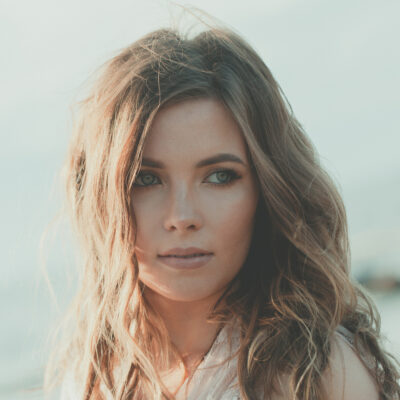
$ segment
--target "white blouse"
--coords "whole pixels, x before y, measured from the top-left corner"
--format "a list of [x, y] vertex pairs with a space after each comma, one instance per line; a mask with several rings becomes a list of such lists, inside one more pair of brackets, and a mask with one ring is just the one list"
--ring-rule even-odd
[[[195, 371], [190, 381], [186, 380], [175, 395], [176, 400], [239, 400], [240, 398], [238, 389], [235, 385], [237, 381], [236, 371], [237, 365], [237, 357], [227, 360], [239, 347], [240, 340], [239, 335], [239, 330], [232, 324], [223, 327], [218, 334], [211, 348]], [[66, 374], [61, 387], [61, 395], [60, 400], [75, 400], [83, 398], [82, 388], [78, 386], [76, 379], [74, 379], [73, 374], [70, 372]], [[103, 383], [99, 386], [103, 393], [108, 393], [104, 389]], [[106, 400], [112, 400], [111, 396], [106, 396]], [[231, 342], [229, 342], [229, 335], [231, 335]], [[187, 391], [187, 397], [184, 396]], [[217, 364], [224, 364], [223, 366]]]
[[[188, 378], [179, 389], [175, 396], [176, 400], [240, 400], [240, 392], [238, 387], [237, 370], [237, 354], [234, 358], [228, 359], [238, 350], [240, 343], [240, 332], [237, 324], [230, 324], [223, 327], [217, 336], [211, 348], [195, 371], [189, 382]], [[67, 374], [64, 380], [61, 390], [61, 400], [76, 400], [82, 398], [82, 394], [71, 374]], [[352, 333], [342, 326], [338, 326], [337, 332], [343, 338], [353, 347], [353, 342]], [[110, 396], [106, 396], [107, 400], [112, 400]]]
[[[222, 330], [221, 330], [208, 353], [193, 375], [192, 379], [188, 385], [187, 379], [177, 393], [176, 400], [241, 400], [237, 375], [237, 355], [227, 362], [227, 358], [232, 355], [239, 349], [240, 341], [240, 333], [238, 324], [226, 325]], [[339, 325], [335, 333], [343, 340], [344, 338], [353, 349], [353, 334], [343, 326]], [[263, 390], [257, 392], [257, 398], [264, 399]], [[232, 337], [231, 347], [228, 341], [230, 333]], [[217, 365], [226, 362], [222, 367]], [[186, 389], [188, 396], [184, 397]]]
[[[176, 394], [176, 400], [240, 400], [237, 378], [237, 356], [229, 359], [239, 348], [240, 342], [240, 333], [238, 328], [234, 323], [223, 327], [217, 336], [211, 348], [202, 361], [196, 369], [190, 381], [186, 380]], [[231, 334], [231, 342], [228, 341]], [[187, 390], [187, 397], [184, 396]]]

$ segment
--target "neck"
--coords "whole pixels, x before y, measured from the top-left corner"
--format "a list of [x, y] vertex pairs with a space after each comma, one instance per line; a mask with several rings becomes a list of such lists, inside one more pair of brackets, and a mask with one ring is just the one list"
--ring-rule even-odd
[[146, 299], [150, 304], [161, 316], [167, 328], [171, 341], [178, 351], [185, 363], [189, 364], [196, 363], [211, 347], [217, 335], [220, 328], [220, 324], [207, 322], [208, 317], [220, 295], [220, 293], [211, 297], [197, 301], [188, 302], [171, 300], [160, 295], [146, 287], [145, 294]]

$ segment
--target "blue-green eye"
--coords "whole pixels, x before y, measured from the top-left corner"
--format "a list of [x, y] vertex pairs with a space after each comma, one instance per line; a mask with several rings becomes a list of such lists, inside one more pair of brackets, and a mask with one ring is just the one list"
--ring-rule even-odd
[[209, 183], [220, 186], [227, 185], [231, 184], [234, 181], [240, 178], [240, 177], [235, 171], [228, 169], [221, 169], [210, 174], [208, 178], [215, 176], [216, 180], [213, 181], [215, 182], [207, 182]]
[[[215, 171], [208, 176], [206, 182], [213, 185], [218, 186], [227, 186], [232, 183], [241, 177], [233, 170], [227, 169], [221, 169], [216, 171]], [[150, 187], [161, 183], [160, 179], [157, 176], [150, 172], [144, 171], [140, 171], [135, 181], [134, 186], [141, 187]]]
[[140, 186], [144, 187], [151, 186], [155, 184], [160, 183], [161, 182], [157, 181], [158, 178], [153, 174], [149, 172], [140, 172], [138, 175], [134, 184], [134, 186]]

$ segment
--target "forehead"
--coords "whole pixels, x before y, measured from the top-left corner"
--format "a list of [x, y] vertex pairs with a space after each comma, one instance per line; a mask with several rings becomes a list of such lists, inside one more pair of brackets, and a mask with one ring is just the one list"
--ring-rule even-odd
[[166, 162], [186, 159], [195, 162], [197, 159], [212, 153], [229, 152], [239, 155], [246, 159], [246, 145], [240, 128], [222, 102], [211, 98], [200, 98], [187, 100], [163, 107], [156, 115], [146, 140], [144, 151], [145, 156], [161, 159]]

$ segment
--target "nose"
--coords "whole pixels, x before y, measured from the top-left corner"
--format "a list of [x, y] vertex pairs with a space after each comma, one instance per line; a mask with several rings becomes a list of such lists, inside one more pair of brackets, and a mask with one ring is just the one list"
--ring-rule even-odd
[[193, 196], [190, 195], [188, 189], [182, 184], [180, 188], [171, 192], [164, 220], [164, 228], [168, 231], [176, 231], [180, 232], [193, 231], [200, 229], [203, 223], [198, 209], [196, 209], [196, 205]]

